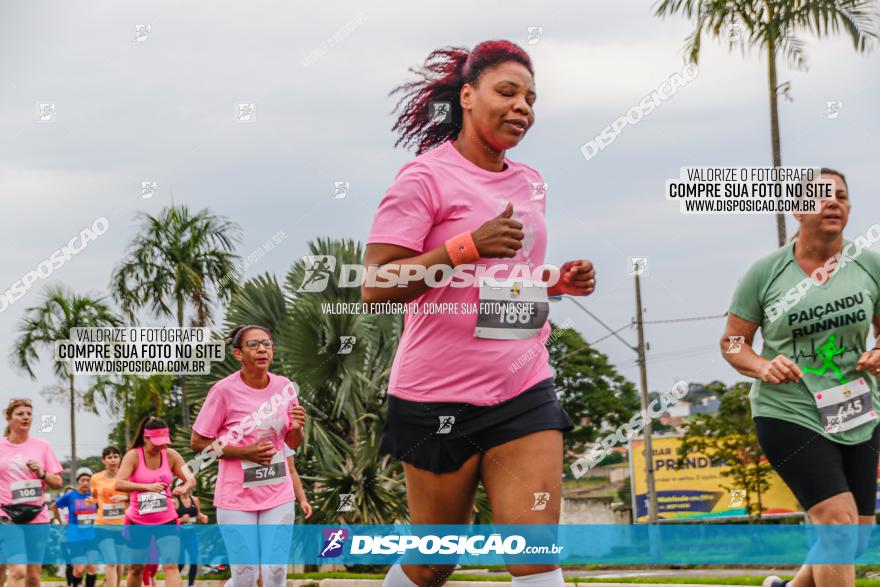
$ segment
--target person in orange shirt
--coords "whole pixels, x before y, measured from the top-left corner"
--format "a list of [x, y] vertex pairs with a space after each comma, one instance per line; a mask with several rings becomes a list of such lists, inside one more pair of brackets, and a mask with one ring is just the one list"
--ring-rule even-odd
[[103, 449], [102, 454], [103, 471], [96, 473], [91, 479], [91, 492], [97, 504], [96, 528], [99, 550], [106, 565], [105, 576], [105, 587], [118, 587], [122, 571], [121, 563], [124, 555], [125, 543], [122, 533], [126, 509], [129, 499], [128, 495], [115, 489], [116, 479], [121, 460], [121, 451], [115, 446], [110, 445]]

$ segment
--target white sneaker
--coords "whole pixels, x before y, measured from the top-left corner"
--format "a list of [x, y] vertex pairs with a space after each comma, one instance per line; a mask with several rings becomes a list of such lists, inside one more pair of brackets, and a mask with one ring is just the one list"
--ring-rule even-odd
[[786, 587], [788, 582], [775, 575], [771, 575], [764, 579], [762, 583], [762, 587]]

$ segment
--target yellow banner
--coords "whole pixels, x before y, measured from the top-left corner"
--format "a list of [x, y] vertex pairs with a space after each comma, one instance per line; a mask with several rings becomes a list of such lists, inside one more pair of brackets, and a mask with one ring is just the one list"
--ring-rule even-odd
[[[658, 503], [658, 519], [695, 519], [741, 517], [746, 517], [745, 492], [732, 487], [734, 481], [721, 475], [729, 466], [712, 466], [707, 456], [701, 453], [690, 453], [681, 468], [676, 468], [681, 442], [681, 437], [652, 437], [652, 450], [654, 458], [655, 481]], [[634, 505], [634, 518], [636, 522], [647, 522], [647, 490], [645, 457], [642, 439], [633, 439], [630, 444], [629, 450], [632, 476], [631, 483]], [[761, 495], [762, 509], [764, 515], [788, 514], [802, 512], [796, 499], [782, 480], [774, 471], [769, 474], [769, 490]], [[754, 502], [758, 497], [753, 492], [749, 497]], [[724, 489], [722, 485], [730, 487], [735, 491]]]

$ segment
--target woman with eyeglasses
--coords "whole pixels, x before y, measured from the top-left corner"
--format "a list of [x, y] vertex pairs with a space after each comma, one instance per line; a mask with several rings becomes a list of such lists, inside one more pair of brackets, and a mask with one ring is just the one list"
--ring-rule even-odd
[[[295, 496], [283, 450], [284, 444], [293, 450], [302, 444], [306, 413], [298, 403], [297, 388], [288, 378], [268, 372], [275, 352], [271, 332], [263, 326], [250, 325], [236, 328], [230, 335], [233, 355], [242, 368], [216, 383], [210, 390], [193, 426], [191, 446], [198, 453], [212, 448], [220, 460], [214, 499], [218, 522], [230, 557], [233, 587], [254, 587], [262, 569], [263, 587], [282, 587], [286, 581], [286, 567], [292, 532], [282, 532], [279, 526], [293, 524]], [[275, 526], [274, 530], [263, 530], [259, 526]]]
[[7, 425], [4, 436], [0, 440], [0, 524], [9, 525], [0, 537], [0, 551], [8, 567], [8, 587], [24, 587], [26, 583], [30, 585], [39, 585], [42, 560], [47, 541], [50, 518], [44, 499], [47, 488], [60, 489], [63, 485], [61, 475], [63, 469], [48, 442], [42, 439], [30, 437], [29, 432], [32, 421], [32, 405], [29, 399], [11, 399], [5, 411]]

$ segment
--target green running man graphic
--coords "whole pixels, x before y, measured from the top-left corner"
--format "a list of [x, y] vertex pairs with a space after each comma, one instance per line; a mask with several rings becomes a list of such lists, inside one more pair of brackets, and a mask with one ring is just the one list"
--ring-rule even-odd
[[822, 354], [823, 361], [821, 367], [817, 368], [812, 368], [808, 366], [803, 367], [803, 371], [819, 375], [823, 375], [829, 368], [833, 370], [837, 379], [842, 384], [846, 383], [839, 366], [834, 363], [834, 356], [844, 353], [846, 349], [837, 347], [833, 333], [826, 343], [818, 347], [817, 351]]

